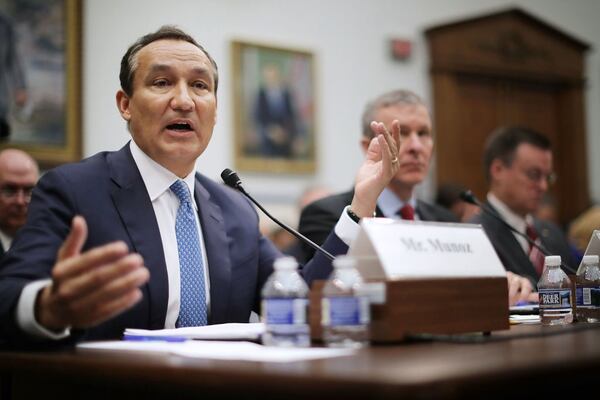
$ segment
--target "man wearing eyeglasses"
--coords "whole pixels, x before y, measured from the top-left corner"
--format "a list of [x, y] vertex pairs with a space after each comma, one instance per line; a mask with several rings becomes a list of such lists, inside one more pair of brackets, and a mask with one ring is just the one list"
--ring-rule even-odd
[[[507, 223], [536, 242], [540, 243], [554, 255], [561, 255], [563, 262], [575, 266], [565, 234], [554, 224], [534, 218], [533, 214], [541, 204], [542, 198], [556, 178], [553, 172], [551, 143], [545, 136], [530, 129], [519, 127], [502, 127], [493, 132], [487, 141], [484, 152], [484, 167], [489, 186], [487, 202]], [[471, 221], [481, 223], [506, 269], [529, 279], [535, 285], [539, 279], [543, 268], [544, 256], [536, 246], [531, 246], [526, 239], [512, 232], [498, 220], [489, 215], [482, 213]]]
[[7, 149], [0, 152], [0, 257], [10, 248], [12, 240], [16, 233], [26, 222], [27, 212], [32, 190], [38, 179], [39, 173], [37, 164], [31, 156], [21, 150], [13, 149]]

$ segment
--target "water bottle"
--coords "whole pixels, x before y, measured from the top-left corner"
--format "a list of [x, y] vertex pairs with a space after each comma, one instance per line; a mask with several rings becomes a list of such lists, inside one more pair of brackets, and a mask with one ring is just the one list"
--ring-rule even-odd
[[368, 345], [370, 316], [369, 303], [368, 298], [357, 293], [361, 288], [363, 280], [356, 268], [355, 259], [347, 256], [338, 256], [333, 262], [334, 270], [323, 288], [321, 308], [322, 316], [323, 340], [328, 347], [342, 347], [359, 348]]
[[576, 316], [578, 322], [600, 322], [600, 280], [599, 255], [585, 255], [576, 275]]
[[561, 325], [573, 323], [573, 316], [571, 298], [571, 282], [567, 275], [560, 269], [561, 261], [561, 256], [545, 256], [544, 268], [541, 277], [538, 283], [539, 301], [539, 312], [542, 325]]
[[308, 288], [305, 282], [298, 272], [298, 265], [294, 257], [283, 257], [276, 260], [274, 264], [274, 271], [265, 284], [262, 290], [261, 316], [266, 328], [263, 337], [263, 344], [271, 346], [290, 347], [310, 347], [310, 333], [307, 319], [308, 293]]

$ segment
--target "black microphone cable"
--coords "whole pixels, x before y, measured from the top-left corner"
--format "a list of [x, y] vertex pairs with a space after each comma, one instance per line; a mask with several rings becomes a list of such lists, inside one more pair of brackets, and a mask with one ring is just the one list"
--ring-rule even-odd
[[330, 260], [332, 261], [336, 258], [331, 254], [318, 245], [306, 237], [274, 217], [260, 204], [248, 193], [245, 190], [242, 186], [241, 181], [236, 172], [233, 171], [229, 168], [222, 170], [221, 177], [225, 184], [234, 189], [239, 191], [244, 195], [266, 215], [272, 220], [291, 234], [317, 251], [321, 252], [324, 255]]

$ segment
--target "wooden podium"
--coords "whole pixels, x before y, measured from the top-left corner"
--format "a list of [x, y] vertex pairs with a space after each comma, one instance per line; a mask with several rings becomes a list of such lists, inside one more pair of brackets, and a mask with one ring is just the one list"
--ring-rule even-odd
[[[455, 334], [473, 332], [486, 332], [509, 329], [508, 291], [506, 278], [496, 277], [471, 277], [449, 278], [406, 279], [385, 282], [385, 304], [372, 304], [371, 311], [370, 340], [375, 343], [384, 343], [403, 341], [408, 335], [421, 334]], [[325, 281], [315, 281], [309, 296], [309, 317], [312, 339], [318, 341], [322, 339], [321, 318], [321, 293]]]

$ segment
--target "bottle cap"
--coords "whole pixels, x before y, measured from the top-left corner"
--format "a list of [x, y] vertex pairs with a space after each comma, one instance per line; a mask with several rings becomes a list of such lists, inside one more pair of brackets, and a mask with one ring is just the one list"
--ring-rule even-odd
[[345, 255], [340, 255], [335, 258], [332, 263], [335, 269], [344, 269], [355, 268], [356, 266], [356, 260], [354, 257]]
[[587, 265], [592, 264], [598, 264], [599, 262], [599, 256], [597, 255], [585, 255], [582, 260], [582, 263]]
[[545, 259], [545, 265], [550, 266], [560, 266], [561, 264], [561, 256], [546, 256]]
[[274, 269], [277, 270], [292, 270], [297, 269], [298, 265], [298, 264], [295, 258], [290, 256], [285, 256], [287, 257], [282, 257], [275, 260], [274, 265]]

